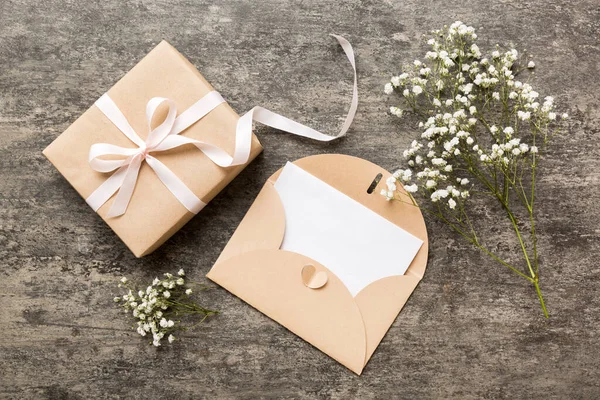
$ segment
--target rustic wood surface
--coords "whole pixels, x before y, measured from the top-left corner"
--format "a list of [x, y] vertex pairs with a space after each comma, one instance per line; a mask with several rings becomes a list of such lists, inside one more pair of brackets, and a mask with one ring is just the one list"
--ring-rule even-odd
[[[599, 203], [599, 66], [600, 6], [597, 1], [523, 0], [291, 1], [65, 1], [0, 0], [0, 328], [0, 398], [35, 399], [340, 398], [591, 399], [600, 397]], [[342, 153], [363, 157], [391, 170], [399, 166], [401, 151], [418, 133], [413, 124], [400, 124], [385, 113], [392, 102], [382, 92], [383, 84], [405, 64], [424, 53], [421, 34], [459, 19], [479, 29], [482, 46], [513, 44], [536, 56], [536, 84], [544, 96], [551, 93], [572, 117], [567, 130], [553, 141], [550, 155], [545, 158], [539, 186], [539, 246], [542, 257], [542, 285], [552, 318], [543, 319], [533, 289], [523, 280], [481, 255], [436, 221], [427, 220], [432, 248], [425, 277], [388, 333], [360, 378], [221, 288], [203, 293], [202, 302], [223, 312], [173, 345], [155, 349], [130, 329], [130, 324], [112, 303], [120, 275], [147, 281], [159, 273], [184, 268], [193, 279], [202, 280], [263, 184], [285, 161], [320, 153]], [[260, 104], [327, 132], [335, 133], [343, 120], [351, 93], [351, 70], [330, 32], [342, 34], [354, 44], [359, 72], [360, 108], [348, 138], [326, 145], [290, 137], [261, 126], [256, 129], [266, 151], [195, 218], [153, 255], [137, 260], [41, 154], [43, 149], [163, 38], [185, 54], [240, 113]], [[488, 241], [496, 248], [516, 251], [513, 235], [495, 227], [503, 217], [491, 215], [485, 222]]]

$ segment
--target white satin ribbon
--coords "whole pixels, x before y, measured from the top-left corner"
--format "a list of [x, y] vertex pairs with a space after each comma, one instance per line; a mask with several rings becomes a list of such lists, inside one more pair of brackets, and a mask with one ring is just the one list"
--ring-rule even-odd
[[[139, 137], [113, 100], [106, 93], [94, 103], [104, 114], [137, 148], [123, 147], [105, 143], [99, 143], [91, 146], [89, 154], [89, 161], [91, 168], [99, 172], [115, 172], [85, 200], [96, 211], [117, 192], [115, 199], [107, 215], [110, 219], [124, 214], [131, 199], [140, 169], [144, 159], [155, 172], [160, 180], [189, 211], [196, 214], [206, 205], [167, 167], [149, 153], [163, 151], [190, 144], [194, 145], [219, 167], [229, 167], [248, 163], [252, 140], [252, 122], [255, 121], [286, 132], [324, 142], [328, 142], [345, 136], [355, 116], [358, 103], [357, 78], [354, 53], [351, 44], [344, 38], [337, 35], [330, 35], [337, 39], [344, 51], [354, 71], [353, 93], [350, 108], [340, 132], [337, 136], [329, 136], [259, 106], [253, 108], [240, 118], [237, 125], [235, 147], [233, 157], [222, 149], [209, 143], [178, 135], [225, 101], [217, 91], [210, 92], [177, 117], [177, 109], [174, 101], [166, 98], [155, 97], [148, 102], [146, 108], [146, 119], [149, 127], [158, 107], [163, 103], [168, 104], [168, 114], [164, 121], [149, 133], [145, 141]], [[122, 156], [124, 159], [101, 159], [107, 156]]]

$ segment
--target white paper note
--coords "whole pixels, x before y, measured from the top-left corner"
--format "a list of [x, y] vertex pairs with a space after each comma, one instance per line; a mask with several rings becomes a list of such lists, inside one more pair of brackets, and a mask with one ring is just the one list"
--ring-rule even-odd
[[418, 252], [423, 242], [401, 228], [292, 163], [288, 162], [274, 185], [282, 201], [286, 219], [286, 229], [281, 249], [302, 254], [315, 260], [326, 267], [340, 279], [354, 296], [371, 283], [382, 278], [395, 275], [403, 275]]

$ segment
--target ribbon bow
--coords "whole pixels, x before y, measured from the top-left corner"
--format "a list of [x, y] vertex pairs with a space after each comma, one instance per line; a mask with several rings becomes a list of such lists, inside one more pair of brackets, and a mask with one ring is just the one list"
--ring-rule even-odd
[[[205, 205], [168, 167], [150, 154], [190, 144], [195, 146], [220, 167], [228, 167], [244, 164], [249, 160], [252, 138], [252, 120], [286, 132], [324, 142], [334, 140], [345, 135], [355, 115], [358, 103], [357, 78], [353, 49], [348, 41], [341, 36], [331, 35], [336, 38], [342, 47], [354, 71], [354, 80], [352, 102], [347, 116], [340, 132], [337, 136], [329, 136], [259, 106], [255, 107], [240, 117], [236, 129], [236, 140], [233, 157], [217, 146], [201, 141], [178, 135], [225, 101], [217, 91], [211, 91], [178, 116], [175, 101], [166, 98], [154, 97], [146, 105], [146, 117], [149, 128], [158, 108], [163, 102], [168, 105], [167, 117], [159, 126], [150, 131], [145, 141], [136, 133], [113, 100], [106, 93], [94, 103], [118, 129], [137, 146], [137, 148], [123, 147], [106, 143], [98, 143], [91, 146], [89, 154], [89, 164], [95, 170], [102, 173], [116, 171], [85, 200], [96, 211], [117, 192], [115, 199], [107, 215], [110, 219], [124, 214], [131, 199], [142, 162], [145, 160], [161, 181], [182, 204], [191, 212], [197, 214]], [[123, 159], [102, 159], [107, 156], [126, 157]]]

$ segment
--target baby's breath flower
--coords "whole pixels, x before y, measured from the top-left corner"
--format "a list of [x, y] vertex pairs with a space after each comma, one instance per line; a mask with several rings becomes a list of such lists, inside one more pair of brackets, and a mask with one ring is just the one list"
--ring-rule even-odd
[[[161, 341], [165, 335], [169, 334], [169, 343], [175, 339], [171, 332], [187, 328], [180, 326], [180, 322], [169, 317], [174, 315], [199, 314], [205, 318], [219, 312], [206, 309], [193, 302], [188, 296], [192, 294], [192, 289], [185, 287], [184, 270], [180, 269], [176, 276], [167, 272], [164, 279], [155, 278], [144, 290], [140, 289], [136, 291], [129, 289], [127, 294], [113, 299], [116, 303], [120, 303], [124, 310], [135, 318], [137, 322], [136, 332], [141, 336], [146, 336], [148, 332], [152, 332], [152, 344], [157, 347], [161, 345]], [[128, 282], [127, 278], [122, 278], [119, 283], [120, 287]]]
[[397, 107], [392, 107], [394, 106], [390, 107], [390, 113], [398, 117], [402, 117], [403, 115], [403, 110]]
[[435, 60], [438, 56], [437, 52], [433, 51], [429, 51], [425, 54], [425, 58], [429, 60]]
[[393, 177], [388, 178], [386, 182], [386, 183], [388, 190], [393, 192], [393, 191], [397, 190], [396, 182], [396, 178], [392, 176]]
[[[523, 63], [516, 49], [503, 50], [498, 46], [486, 57], [476, 43], [475, 29], [457, 20], [452, 24], [434, 32], [427, 42], [426, 65], [418, 59], [400, 75], [392, 77], [385, 89], [386, 94], [398, 86], [404, 104], [390, 108], [390, 114], [402, 116], [402, 109], [412, 108], [416, 115], [426, 116], [418, 123], [421, 134], [402, 154], [409, 169], [396, 171], [380, 193], [389, 201], [403, 201], [407, 199], [406, 193], [422, 193], [425, 197], [423, 208], [434, 203], [431, 213], [440, 217], [490, 255], [490, 250], [484, 248], [469, 219], [471, 196], [489, 199], [507, 199], [507, 192], [521, 190], [509, 198], [522, 199], [525, 194], [524, 202], [533, 204], [533, 188], [522, 190], [528, 182], [521, 180], [538, 165], [536, 155], [539, 150], [535, 143], [545, 143], [550, 131], [558, 116], [552, 96], [543, 97], [528, 83], [515, 79], [522, 70]], [[529, 254], [527, 260], [537, 266], [537, 255]], [[526, 60], [527, 69], [535, 69], [535, 62]], [[524, 212], [533, 213], [533, 206]], [[566, 113], [561, 115], [563, 120], [569, 117]], [[517, 232], [523, 228], [515, 224]], [[408, 201], [415, 204], [409, 196]]]
[[418, 190], [418, 186], [416, 184], [412, 184], [410, 185], [404, 185], [404, 188], [407, 192], [412, 193], [416, 193]]
[[385, 197], [387, 201], [390, 201], [394, 199], [394, 191], [392, 191], [384, 189], [381, 191], [381, 195]]
[[432, 202], [436, 202], [443, 198], [449, 197], [448, 196], [449, 192], [445, 189], [439, 189], [432, 193], [430, 197]]
[[530, 112], [526, 112], [519, 110], [517, 113], [518, 118], [524, 121], [530, 120], [531, 114]]

